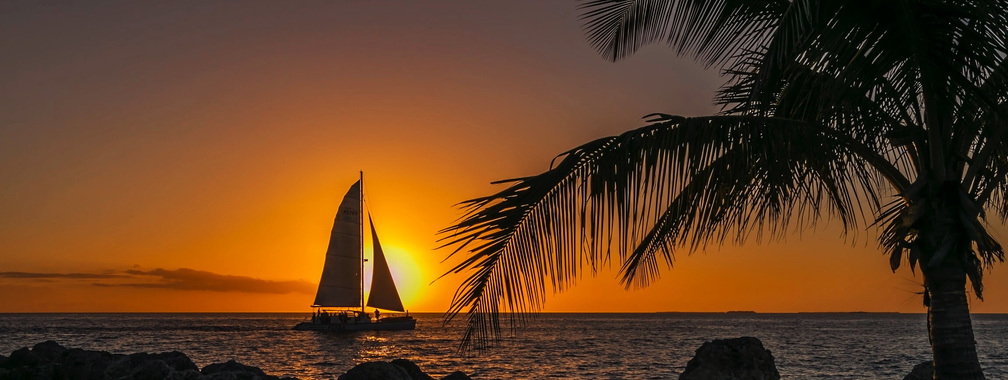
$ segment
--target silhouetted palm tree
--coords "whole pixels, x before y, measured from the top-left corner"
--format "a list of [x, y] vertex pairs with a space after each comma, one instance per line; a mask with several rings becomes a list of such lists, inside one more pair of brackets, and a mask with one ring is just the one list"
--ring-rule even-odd
[[512, 324], [542, 307], [547, 290], [561, 291], [587, 268], [593, 272], [618, 258], [625, 286], [645, 286], [656, 278], [663, 263], [671, 268], [675, 252], [689, 252], [713, 244], [777, 237], [811, 226], [825, 216], [839, 221], [846, 230], [874, 225], [894, 271], [904, 263], [922, 272], [936, 378], [982, 379], [968, 309], [967, 278], [976, 296], [981, 298], [983, 269], [1005, 258], [1001, 245], [988, 233], [985, 210], [996, 213], [1002, 223], [1008, 215], [1007, 63], [1008, 5], [1006, 1], [961, 0], [845, 1], [834, 0], [594, 1], [581, 3], [590, 42], [608, 59], [621, 59], [648, 43], [665, 42], [682, 54], [723, 70], [728, 80], [714, 98], [723, 111], [716, 116], [687, 118], [663, 114], [650, 115], [644, 127], [584, 144], [560, 155], [545, 173], [507, 181], [508, 187], [496, 194], [463, 202], [468, 212], [453, 226], [442, 231], [445, 244], [466, 257], [453, 271], [471, 274], [455, 294], [449, 316], [468, 311], [468, 324], [462, 348], [481, 347], [500, 333], [499, 312], [510, 312]]

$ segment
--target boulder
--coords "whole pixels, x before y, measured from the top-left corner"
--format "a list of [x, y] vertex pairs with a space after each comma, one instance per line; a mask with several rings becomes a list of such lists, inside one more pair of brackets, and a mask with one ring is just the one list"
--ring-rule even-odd
[[401, 367], [388, 362], [377, 361], [379, 362], [368, 362], [359, 364], [348, 371], [344, 374], [339, 376], [337, 380], [413, 380], [409, 373]]
[[[369, 362], [360, 364], [351, 369], [344, 374], [338, 377], [339, 380], [434, 380], [434, 378], [422, 371], [417, 365], [408, 359], [396, 359], [390, 362]], [[463, 372], [457, 371], [441, 379], [444, 380], [473, 380]]]
[[164, 362], [167, 366], [175, 371], [194, 371], [199, 372], [199, 367], [189, 358], [185, 354], [178, 351], [172, 351], [170, 352], [148, 354], [148, 360], [155, 360]]
[[769, 350], [765, 349], [761, 341], [753, 337], [743, 337], [731, 339], [717, 339], [711, 342], [704, 343], [696, 352], [695, 356], [688, 362], [684, 371], [680, 376], [679, 380], [780, 380], [780, 375], [775, 365], [773, 356]]
[[232, 359], [224, 363], [218, 363], [207, 365], [202, 369], [203, 379], [210, 380], [279, 380], [278, 377], [265, 374], [261, 369], [257, 367], [244, 365]]
[[173, 376], [186, 378], [192, 375], [173, 374], [177, 372], [189, 372], [199, 375], [199, 368], [188, 357], [180, 352], [174, 351], [163, 353], [136, 353], [128, 355], [120, 355], [112, 356], [115, 360], [104, 368], [105, 378], [120, 378], [127, 376], [132, 378], [157, 379], [165, 379]]
[[47, 341], [35, 345], [32, 349], [22, 348], [11, 353], [10, 357], [3, 357], [0, 361], [0, 380], [13, 379], [36, 380], [92, 380], [115, 379], [146, 380], [282, 380], [266, 374], [260, 368], [243, 365], [232, 360], [225, 363], [207, 365], [202, 374], [197, 366], [185, 354], [176, 351], [161, 353], [112, 354], [108, 352], [66, 348], [53, 341]]
[[139, 363], [139, 364], [131, 369], [129, 378], [133, 380], [158, 380], [167, 379], [173, 371], [165, 362], [157, 360], [152, 360]]
[[51, 340], [43, 342], [34, 345], [31, 351], [41, 362], [58, 362], [64, 357], [68, 350], [56, 342]]
[[19, 367], [37, 366], [40, 362], [39, 358], [31, 352], [30, 348], [24, 347], [12, 352], [4, 364], [4, 368], [8, 368], [11, 369]]
[[469, 376], [464, 373], [460, 371], [456, 371], [442, 378], [441, 380], [472, 380]]
[[73, 348], [68, 350], [63, 359], [62, 365], [68, 379], [102, 379], [106, 370], [117, 359], [122, 355], [116, 355], [103, 351], [90, 351], [77, 348]]
[[433, 378], [421, 370], [418, 365], [409, 360], [405, 359], [395, 359], [390, 363], [397, 366], [402, 369], [409, 375], [412, 380], [434, 380]]
[[51, 365], [43, 365], [39, 357], [31, 352], [30, 348], [24, 347], [23, 348], [13, 351], [8, 358], [3, 364], [3, 379], [33, 379], [48, 376], [51, 378]]
[[918, 364], [914, 366], [910, 373], [905, 376], [902, 380], [928, 380], [933, 379], [933, 368], [932, 361], [927, 361]]

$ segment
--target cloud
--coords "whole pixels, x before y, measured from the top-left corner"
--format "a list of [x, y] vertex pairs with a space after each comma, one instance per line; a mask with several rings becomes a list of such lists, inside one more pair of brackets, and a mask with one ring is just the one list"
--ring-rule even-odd
[[158, 268], [151, 270], [144, 270], [134, 269], [123, 272], [141, 279], [148, 278], [153, 282], [137, 282], [114, 284], [102, 284], [109, 286], [119, 286], [199, 291], [214, 291], [227, 292], [231, 291], [269, 294], [302, 293], [311, 294], [314, 290], [314, 284], [304, 281], [278, 281], [261, 279], [245, 276], [225, 275], [185, 268], [170, 270]]
[[161, 289], [188, 291], [242, 292], [250, 293], [271, 294], [303, 293], [310, 294], [315, 291], [315, 284], [300, 280], [279, 281], [262, 279], [246, 276], [226, 275], [186, 268], [172, 270], [158, 268], [150, 270], [135, 269], [94, 273], [49, 273], [27, 272], [0, 272], [0, 279], [52, 282], [63, 280], [95, 281], [91, 285], [102, 287], [123, 287]]
[[55, 280], [58, 279], [95, 279], [111, 279], [127, 277], [127, 276], [121, 274], [107, 273], [44, 273], [22, 272], [0, 272], [0, 278], [19, 279]]

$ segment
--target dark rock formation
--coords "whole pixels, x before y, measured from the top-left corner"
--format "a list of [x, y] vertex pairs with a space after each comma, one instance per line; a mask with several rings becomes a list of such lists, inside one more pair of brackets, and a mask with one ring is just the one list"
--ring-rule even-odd
[[396, 359], [390, 362], [392, 364], [399, 367], [405, 371], [409, 375], [412, 380], [434, 380], [433, 378], [421, 370], [418, 365], [406, 359]]
[[68, 350], [61, 362], [63, 369], [67, 371], [67, 379], [101, 379], [105, 377], [105, 373], [109, 366], [111, 364], [117, 360], [117, 356], [107, 352], [101, 351], [89, 351], [75, 348]]
[[181, 352], [121, 354], [113, 354], [108, 352], [66, 348], [53, 341], [47, 341], [35, 345], [32, 349], [24, 348], [14, 351], [11, 356], [0, 361], [0, 380], [104, 380], [108, 379], [155, 380], [281, 380], [277, 377], [265, 374], [261, 369], [243, 365], [232, 360], [226, 363], [207, 365], [201, 372], [192, 360]]
[[[152, 354], [146, 353], [136, 353], [128, 355], [114, 355], [110, 354], [108, 359], [98, 356], [92, 356], [96, 361], [91, 363], [110, 362], [105, 367], [103, 378], [109, 379], [113, 378], [148, 379], [189, 378], [198, 377], [199, 369], [188, 357], [180, 352], [173, 352]], [[104, 352], [86, 351], [80, 350], [85, 353], [108, 354]]]
[[928, 380], [933, 379], [933, 368], [932, 361], [927, 361], [915, 365], [909, 374], [905, 376], [903, 380]]
[[442, 380], [472, 380], [469, 376], [459, 370], [448, 375], [441, 379]]
[[[38, 343], [31, 349], [26, 347], [13, 351], [9, 357], [0, 355], [0, 380], [298, 380], [291, 378], [282, 379], [265, 373], [260, 368], [244, 365], [233, 360], [222, 363], [209, 364], [200, 370], [193, 361], [181, 352], [120, 354], [113, 354], [108, 352], [66, 348], [53, 341]], [[340, 380], [434, 380], [414, 363], [405, 359], [397, 359], [390, 362], [373, 362], [360, 364], [339, 377]], [[472, 380], [462, 372], [454, 372], [441, 380]]]
[[[338, 380], [435, 380], [424, 372], [414, 363], [405, 359], [397, 359], [390, 362], [368, 362], [360, 364], [351, 369], [344, 374], [338, 377]], [[462, 372], [455, 372], [441, 379], [442, 380], [473, 380]]]
[[769, 350], [765, 349], [760, 340], [751, 336], [731, 339], [719, 339], [705, 343], [697, 350], [695, 356], [688, 362], [684, 372], [680, 375], [679, 380], [780, 380], [780, 375], [774, 363], [774, 359]]
[[379, 362], [368, 362], [359, 364], [348, 371], [344, 374], [338, 377], [338, 380], [412, 380], [409, 374], [404, 369], [389, 362], [377, 361]]

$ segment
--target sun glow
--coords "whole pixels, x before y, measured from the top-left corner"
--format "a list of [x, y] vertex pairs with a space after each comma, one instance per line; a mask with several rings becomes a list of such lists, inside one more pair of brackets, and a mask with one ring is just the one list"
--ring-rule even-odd
[[420, 291], [424, 283], [424, 274], [420, 265], [409, 251], [395, 246], [383, 247], [389, 265], [390, 271], [396, 284], [399, 294], [404, 306], [408, 309], [412, 306], [415, 306], [418, 299], [422, 295]]
[[[394, 246], [387, 246], [383, 244], [382, 248], [389, 266], [390, 271], [404, 307], [408, 310], [417, 305], [422, 298], [421, 290], [424, 286], [424, 273], [418, 261], [410, 254], [409, 250]], [[370, 289], [371, 279], [372, 275], [371, 256], [365, 266], [365, 289]]]

